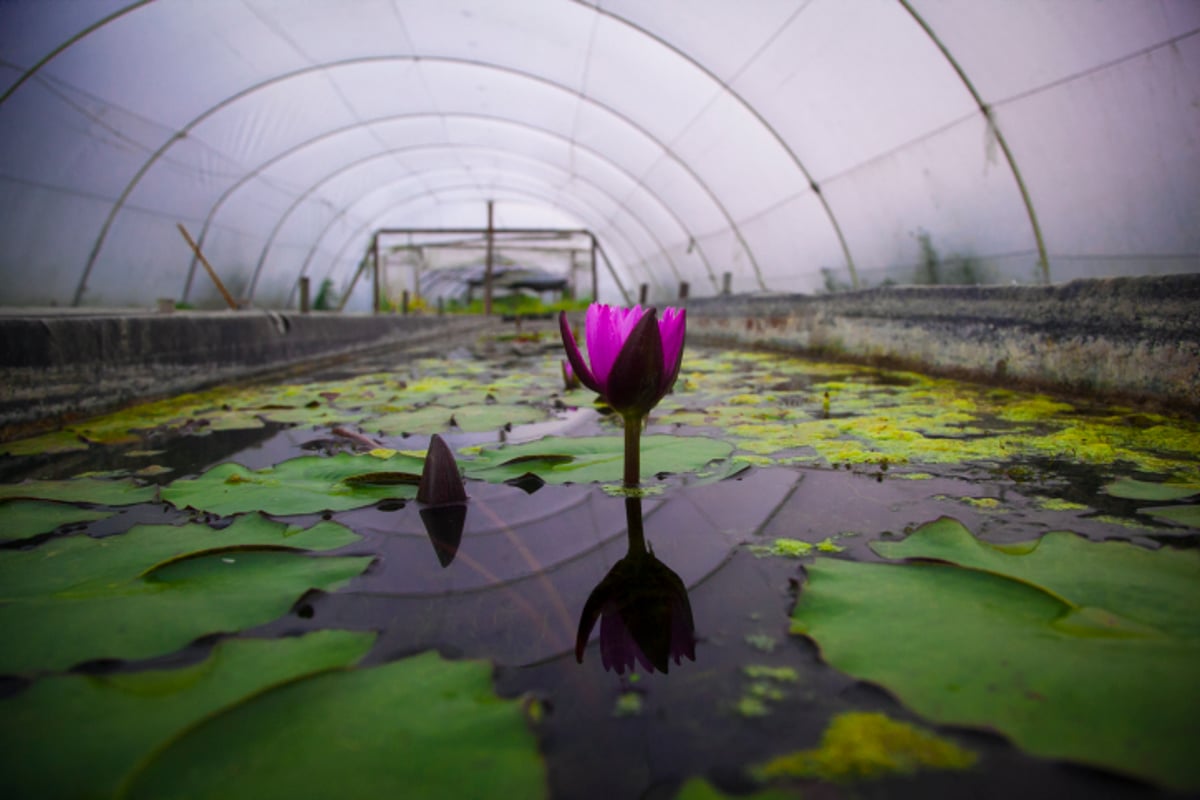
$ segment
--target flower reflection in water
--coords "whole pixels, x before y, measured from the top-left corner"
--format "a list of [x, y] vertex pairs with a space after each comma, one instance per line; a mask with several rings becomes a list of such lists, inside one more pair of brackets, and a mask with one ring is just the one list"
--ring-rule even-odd
[[678, 665], [683, 656], [695, 661], [694, 623], [686, 588], [679, 576], [656, 558], [645, 544], [640, 497], [630, 497], [625, 499], [629, 533], [629, 550], [626, 556], [617, 562], [592, 592], [585, 604], [581, 617], [575, 647], [576, 659], [580, 664], [592, 630], [599, 618], [601, 659], [604, 668], [622, 674], [639, 663], [647, 670], [667, 673], [671, 659]]

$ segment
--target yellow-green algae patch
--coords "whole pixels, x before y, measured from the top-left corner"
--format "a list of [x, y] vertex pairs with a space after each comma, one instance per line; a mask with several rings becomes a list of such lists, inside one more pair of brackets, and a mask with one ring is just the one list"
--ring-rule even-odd
[[777, 538], [769, 545], [749, 545], [750, 552], [759, 557], [771, 556], [791, 558], [802, 558], [810, 556], [815, 552], [828, 553], [844, 552], [845, 548], [835, 543], [835, 537], [827, 537], [819, 542], [814, 543], [790, 538]]
[[836, 716], [824, 733], [819, 747], [781, 756], [755, 770], [762, 779], [801, 778], [840, 781], [873, 779], [895, 774], [907, 775], [923, 770], [960, 770], [970, 768], [976, 761], [975, 754], [948, 740], [916, 726], [894, 720], [881, 713], [871, 712], [848, 712]]
[[735, 442], [740, 451], [781, 463], [844, 464], [1002, 464], [1026, 458], [1049, 458], [1103, 466], [1122, 464], [1130, 469], [1170, 475], [1181, 483], [1200, 479], [1195, 453], [1200, 452], [1200, 423], [1116, 407], [1091, 409], [1085, 417], [1070, 403], [1044, 395], [994, 389], [955, 381], [855, 366], [810, 362], [785, 355], [730, 352], [686, 356], [677, 392], [662, 402], [657, 421], [718, 428]]

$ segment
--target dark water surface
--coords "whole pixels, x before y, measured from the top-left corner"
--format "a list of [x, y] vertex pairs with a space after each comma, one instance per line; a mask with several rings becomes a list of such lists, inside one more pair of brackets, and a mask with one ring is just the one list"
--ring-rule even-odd
[[[545, 711], [536, 731], [555, 798], [670, 798], [689, 777], [703, 776], [730, 794], [754, 789], [744, 770], [773, 756], [816, 746], [833, 715], [854, 710], [882, 711], [896, 719], [917, 722], [980, 754], [978, 766], [966, 772], [930, 772], [847, 785], [812, 783], [803, 787], [805, 797], [1154, 797], [1163, 794], [1146, 783], [1026, 755], [995, 734], [934, 726], [919, 720], [885, 692], [824, 665], [812, 641], [788, 633], [790, 612], [804, 579], [803, 560], [763, 556], [746, 546], [786, 538], [816, 543], [842, 533], [840, 558], [879, 561], [867, 542], [902, 534], [941, 515], [952, 515], [988, 542], [1019, 541], [1065, 526], [1094, 539], [1130, 539], [1153, 547], [1160, 538], [1152, 526], [1126, 527], [1112, 520], [1134, 511], [1127, 502], [1102, 494], [1103, 471], [1076, 463], [1025, 461], [1042, 479], [1034, 487], [978, 466], [940, 467], [932, 478], [911, 481], [877, 466], [754, 466], [714, 484], [682, 474], [653, 480], [661, 492], [642, 499], [646, 537], [658, 559], [679, 575], [688, 589], [697, 638], [694, 661], [671, 662], [670, 673], [618, 674], [603, 670], [595, 632], [580, 664], [573, 653], [580, 615], [589, 594], [627, 549], [625, 502], [596, 485], [518, 486], [471, 481], [462, 541], [447, 565], [430, 538], [416, 502], [388, 501], [356, 510], [281, 519], [309, 525], [323, 517], [341, 523], [364, 538], [332, 554], [374, 556], [378, 561], [337, 593], [310, 592], [284, 618], [241, 634], [271, 637], [328, 628], [378, 631], [379, 637], [364, 664], [382, 663], [433, 648], [450, 657], [490, 659], [496, 666], [495, 685], [503, 696], [532, 695]], [[273, 423], [253, 431], [228, 431], [123, 447], [162, 446], [154, 462], [172, 469], [153, 481], [165, 483], [231, 460], [256, 469], [319, 449], [329, 430]], [[33, 456], [0, 460], [0, 481], [66, 477], [123, 463], [117, 447], [53, 456]], [[180, 522], [196, 516], [157, 502], [128, 507], [109, 519], [71, 528], [70, 535], [116, 536], [135, 524]], [[546, 423], [505, 432], [512, 442], [550, 432], [580, 436], [613, 431], [600, 414], [585, 406]], [[799, 676], [758, 714], [742, 702], [750, 691], [746, 665], [789, 667]], [[133, 670], [199, 660], [213, 644], [204, 639], [180, 653], [145, 662], [83, 666], [83, 670]], [[394, 355], [377, 355], [312, 376], [314, 380], [395, 368]], [[1088, 515], [1047, 511], [1035, 500], [1048, 494], [1090, 506]], [[446, 431], [452, 448], [496, 439], [497, 434]], [[554, 352], [533, 347], [524, 355], [501, 351], [510, 368]], [[427, 435], [386, 441], [392, 448], [424, 450]], [[963, 504], [962, 497], [997, 499], [1000, 508]], [[660, 417], [649, 432], [677, 432]], [[1177, 531], [1162, 529], [1178, 544]]]

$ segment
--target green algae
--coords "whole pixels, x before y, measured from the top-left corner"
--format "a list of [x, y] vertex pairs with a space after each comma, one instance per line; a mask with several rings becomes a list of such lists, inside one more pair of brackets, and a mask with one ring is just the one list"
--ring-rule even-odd
[[924, 770], [961, 770], [970, 768], [976, 761], [975, 754], [948, 740], [916, 726], [894, 720], [881, 713], [847, 712], [834, 717], [824, 734], [819, 747], [778, 757], [761, 766], [756, 772], [761, 779], [800, 778], [842, 782], [878, 778], [894, 774], [908, 775]]
[[788, 538], [777, 538], [769, 545], [748, 545], [749, 551], [757, 557], [765, 557], [804, 558], [812, 555], [816, 552], [827, 553], [843, 552], [845, 548], [840, 545], [836, 544], [835, 537], [828, 537], [818, 542], [811, 542]]
[[613, 712], [614, 716], [621, 717], [639, 716], [642, 712], [643, 708], [643, 702], [642, 697], [638, 692], [624, 692], [618, 696]]

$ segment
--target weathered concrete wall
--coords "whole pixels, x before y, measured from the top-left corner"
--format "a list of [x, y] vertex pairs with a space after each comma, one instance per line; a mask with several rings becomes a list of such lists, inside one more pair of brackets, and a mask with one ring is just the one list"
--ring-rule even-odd
[[0, 317], [0, 432], [18, 433], [21, 427], [74, 415], [98, 413], [140, 398], [175, 394], [316, 360], [383, 346], [417, 344], [483, 327], [491, 323], [480, 317], [361, 316], [326, 314], [285, 314], [244, 311], [159, 314], [76, 314]]
[[1053, 286], [973, 287], [896, 287], [822, 296], [750, 297], [714, 298], [688, 302], [688, 341], [770, 348], [866, 363], [891, 364], [933, 373], [1101, 396], [1149, 400], [1200, 411], [1200, 275], [1168, 276], [1077, 281]]

